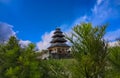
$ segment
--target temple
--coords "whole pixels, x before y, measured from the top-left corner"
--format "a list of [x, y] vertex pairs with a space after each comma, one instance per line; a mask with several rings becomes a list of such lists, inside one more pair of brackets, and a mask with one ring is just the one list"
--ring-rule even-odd
[[53, 36], [52, 35], [52, 39], [50, 43], [52, 44], [48, 47], [49, 53], [51, 58], [59, 58], [57, 59], [62, 58], [70, 57], [69, 56], [69, 50], [68, 52], [69, 46], [66, 44], [67, 40], [66, 41], [64, 37], [65, 37], [63, 34], [63, 33], [60, 28], [56, 28], [56, 29]]

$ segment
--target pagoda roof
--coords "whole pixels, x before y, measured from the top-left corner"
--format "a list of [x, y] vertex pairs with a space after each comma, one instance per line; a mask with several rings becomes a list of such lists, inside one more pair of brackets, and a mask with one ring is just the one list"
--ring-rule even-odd
[[56, 28], [55, 32], [54, 33], [54, 34], [59, 33], [63, 33], [60, 28]]
[[50, 49], [48, 48], [59, 47], [71, 47], [64, 43], [53, 43], [55, 44], [51, 44], [51, 46], [47, 48]]
[[61, 30], [58, 26], [56, 29], [57, 30]]
[[50, 42], [51, 44], [51, 46], [47, 48], [50, 49], [48, 48], [59, 47], [70, 47], [64, 42], [68, 42], [67, 41], [64, 37], [66, 37], [61, 33], [63, 33], [60, 28], [56, 28], [56, 29], [53, 36], [52, 37], [52, 41]]
[[68, 40], [66, 40], [62, 37], [56, 37], [55, 39], [54, 37], [50, 43], [62, 42], [66, 42]]
[[52, 37], [52, 38], [59, 37], [66, 37], [61, 33], [55, 33]]

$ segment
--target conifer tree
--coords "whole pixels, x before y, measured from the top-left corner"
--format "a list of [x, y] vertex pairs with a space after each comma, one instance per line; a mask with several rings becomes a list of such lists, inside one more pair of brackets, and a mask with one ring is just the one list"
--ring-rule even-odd
[[76, 67], [73, 71], [73, 73], [74, 77], [72, 78], [97, 78], [101, 77], [104, 78], [105, 69], [106, 63], [106, 58], [108, 54], [107, 48], [107, 44], [103, 38], [107, 26], [105, 25], [101, 26], [97, 26], [93, 27], [94, 26], [90, 23], [84, 23], [77, 25], [74, 27], [73, 28], [73, 32], [71, 33], [72, 35], [67, 37], [67, 38], [72, 44], [71, 50], [73, 54], [73, 56], [77, 62]]
[[120, 41], [119, 40], [117, 41], [118, 45], [114, 45], [114, 46], [109, 48], [109, 51], [110, 53], [108, 57], [109, 63], [109, 69], [110, 69], [108, 74], [108, 78], [112, 78], [112, 77], [116, 78], [120, 78], [120, 43], [119, 45]]
[[1, 55], [0, 60], [1, 58], [0, 65], [1, 63], [0, 68], [0, 77], [3, 78], [38, 78], [40, 77], [40, 73], [39, 64], [37, 60], [36, 59], [34, 48], [35, 46], [33, 44], [29, 44], [29, 46], [24, 48], [21, 48], [19, 44], [19, 41], [15, 38], [17, 37], [11, 36], [13, 37], [10, 37], [9, 41], [0, 48], [0, 57]]

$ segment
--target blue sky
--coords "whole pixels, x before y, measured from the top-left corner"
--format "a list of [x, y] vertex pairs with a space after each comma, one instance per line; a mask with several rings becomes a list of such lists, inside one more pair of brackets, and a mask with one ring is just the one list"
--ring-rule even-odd
[[105, 23], [109, 23], [106, 36], [109, 40], [113, 40], [117, 37], [119, 37], [120, 27], [119, 21], [120, 19], [120, 0], [0, 0], [0, 22], [5, 23], [12, 26], [11, 31], [12, 31], [16, 34], [18, 38], [24, 41], [26, 40], [35, 43], [42, 46], [39, 47], [45, 47], [42, 45], [47, 45], [49, 41], [48, 39], [51, 35], [51, 34], [56, 27], [61, 27], [61, 28], [64, 32], [68, 32], [75, 24], [79, 24], [81, 22], [92, 22], [94, 26], [95, 25], [100, 25]]

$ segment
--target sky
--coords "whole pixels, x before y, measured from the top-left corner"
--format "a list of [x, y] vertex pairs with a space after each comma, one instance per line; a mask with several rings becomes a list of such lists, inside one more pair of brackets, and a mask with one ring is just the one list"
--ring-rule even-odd
[[2, 41], [7, 40], [11, 35], [16, 36], [19, 40], [20, 38], [20, 43], [26, 45], [31, 42], [35, 43], [40, 50], [42, 49], [46, 49], [49, 45], [49, 43], [51, 39], [51, 37], [56, 27], [60, 27], [63, 32], [69, 32], [73, 26], [82, 22], [91, 22], [94, 26], [99, 25], [106, 24], [104, 23], [109, 23], [109, 25], [106, 32], [105, 39], [112, 41], [119, 37], [120, 37], [119, 32], [120, 34], [120, 26], [119, 22], [120, 18], [120, 0], [0, 0], [0, 41]]

